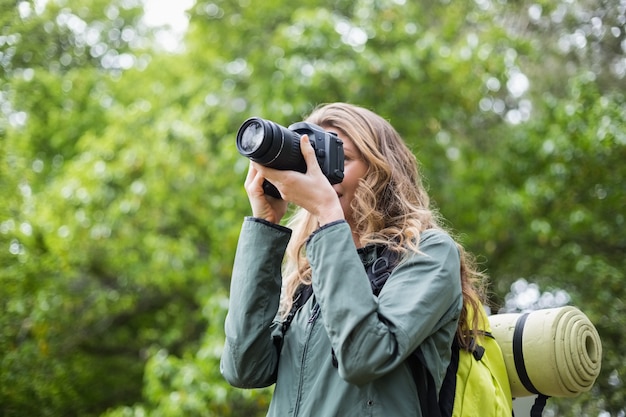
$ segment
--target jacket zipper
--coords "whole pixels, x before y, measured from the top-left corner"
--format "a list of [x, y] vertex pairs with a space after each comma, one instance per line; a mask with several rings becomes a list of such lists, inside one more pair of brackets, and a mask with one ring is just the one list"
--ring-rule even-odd
[[306, 324], [309, 324], [306, 335], [305, 343], [303, 349], [301, 360], [301, 364], [298, 388], [295, 406], [294, 407], [294, 417], [298, 415], [299, 410], [300, 406], [303, 387], [304, 371], [305, 361], [307, 354], [308, 348], [312, 333], [313, 327], [317, 318], [318, 318], [320, 309], [318, 304], [316, 304], [313, 309], [311, 316]]

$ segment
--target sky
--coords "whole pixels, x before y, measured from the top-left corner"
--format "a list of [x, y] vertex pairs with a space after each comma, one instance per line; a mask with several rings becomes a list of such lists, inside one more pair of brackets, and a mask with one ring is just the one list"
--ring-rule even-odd
[[194, 6], [195, 0], [144, 0], [145, 8], [144, 20], [148, 25], [155, 26], [170, 25], [171, 31], [161, 31], [157, 36], [157, 41], [167, 50], [174, 51], [180, 47], [180, 41], [188, 25], [188, 19], [185, 15], [185, 11]]
[[184, 14], [185, 11], [193, 6], [195, 0], [144, 0], [146, 13], [145, 18], [147, 23], [155, 26], [167, 24], [171, 25], [175, 31], [184, 31], [187, 27], [188, 21]]

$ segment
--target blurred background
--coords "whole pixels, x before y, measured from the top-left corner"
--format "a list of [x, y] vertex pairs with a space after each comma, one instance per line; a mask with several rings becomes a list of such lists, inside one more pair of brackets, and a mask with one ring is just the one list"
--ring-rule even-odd
[[242, 186], [248, 162], [235, 151], [235, 132], [246, 118], [258, 115], [286, 126], [300, 120], [318, 104], [342, 100], [370, 108], [392, 122], [419, 158], [433, 201], [464, 245], [476, 255], [491, 279], [493, 311], [517, 312], [566, 305], [578, 306], [596, 326], [603, 341], [603, 369], [593, 389], [574, 399], [550, 399], [544, 416], [626, 416], [625, 303], [626, 127], [626, 0], [440, 0], [419, 2], [403, 0], [263, 0], [187, 0], [163, 12], [153, 0], [145, 10], [142, 0], [0, 0], [0, 417], [49, 416], [124, 417], [264, 416], [272, 390], [232, 390], [220, 376], [219, 365], [231, 267], [241, 221], [250, 211]]

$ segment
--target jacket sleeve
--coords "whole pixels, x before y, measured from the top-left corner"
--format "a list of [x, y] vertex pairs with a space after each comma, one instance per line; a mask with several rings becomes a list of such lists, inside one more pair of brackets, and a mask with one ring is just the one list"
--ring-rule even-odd
[[427, 231], [422, 234], [418, 253], [412, 254], [395, 268], [378, 297], [373, 296], [366, 272], [354, 246], [349, 226], [345, 223], [318, 230], [310, 239], [307, 245], [307, 254], [313, 270], [313, 287], [321, 309], [323, 322], [337, 358], [340, 376], [351, 383], [362, 384], [369, 382], [393, 370], [400, 364], [421, 344], [425, 347], [431, 357], [441, 356], [440, 352], [447, 352], [448, 358], [442, 358], [431, 371], [439, 372], [447, 366], [451, 342], [462, 304], [460, 277], [460, 257], [455, 242], [443, 231]]
[[252, 218], [245, 218], [238, 243], [232, 274], [228, 312], [225, 321], [225, 332], [226, 338], [220, 366], [221, 373], [231, 385], [243, 388], [252, 388], [268, 386], [275, 382], [275, 377], [278, 361], [278, 353], [272, 334], [275, 326], [274, 319], [278, 311], [280, 294], [282, 260], [291, 233], [289, 229]]

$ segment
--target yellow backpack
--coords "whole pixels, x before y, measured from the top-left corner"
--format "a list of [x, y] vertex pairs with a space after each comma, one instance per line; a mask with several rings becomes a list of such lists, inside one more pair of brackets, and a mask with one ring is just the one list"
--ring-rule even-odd
[[[482, 317], [480, 322], [486, 327], [479, 332], [484, 335], [480, 341], [474, 341], [472, 351], [458, 348], [458, 360], [456, 372], [456, 388], [454, 394], [452, 416], [456, 417], [465, 416], [498, 417], [512, 415], [512, 399], [507, 372], [503, 355], [500, 347], [492, 335], [490, 325], [485, 313], [482, 309], [479, 313]], [[440, 395], [439, 402], [450, 401]]]
[[438, 394], [432, 377], [427, 369], [423, 355], [419, 348], [412, 354], [413, 358], [409, 360], [418, 389], [423, 417], [509, 417], [513, 416], [511, 389], [501, 348], [491, 334], [489, 322], [484, 311], [479, 311], [483, 317], [484, 329], [480, 329], [481, 339], [472, 341], [470, 350], [462, 349], [455, 339], [452, 348], [452, 357], [440, 390]]

